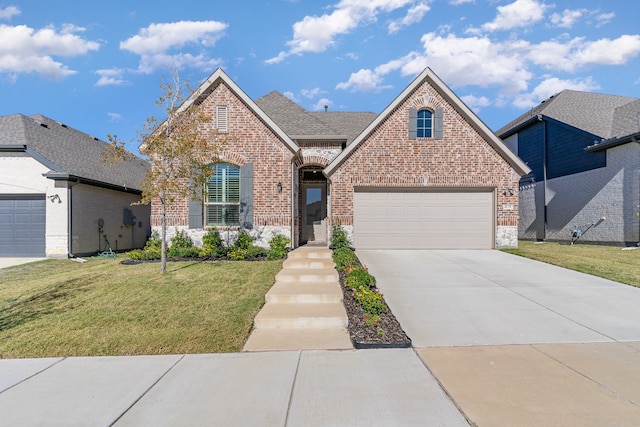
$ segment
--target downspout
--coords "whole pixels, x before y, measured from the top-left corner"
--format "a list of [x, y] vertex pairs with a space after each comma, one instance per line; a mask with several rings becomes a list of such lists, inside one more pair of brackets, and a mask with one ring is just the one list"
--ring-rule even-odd
[[68, 181], [67, 192], [67, 209], [68, 226], [67, 230], [68, 230], [67, 236], [68, 240], [68, 258], [76, 258], [72, 251], [72, 235], [73, 237], [72, 228], [72, 187], [80, 183], [80, 179], [76, 179], [76, 182]]

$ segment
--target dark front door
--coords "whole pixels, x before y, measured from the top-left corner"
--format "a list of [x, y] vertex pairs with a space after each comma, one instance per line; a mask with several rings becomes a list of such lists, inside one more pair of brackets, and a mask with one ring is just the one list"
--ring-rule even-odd
[[303, 183], [302, 188], [302, 241], [309, 243], [317, 242], [320, 243], [325, 243], [327, 238], [326, 225], [326, 183]]

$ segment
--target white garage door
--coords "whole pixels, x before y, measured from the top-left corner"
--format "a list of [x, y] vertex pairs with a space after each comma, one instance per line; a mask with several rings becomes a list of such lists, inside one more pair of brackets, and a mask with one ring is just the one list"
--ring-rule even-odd
[[494, 205], [492, 192], [460, 191], [444, 191], [432, 192], [385, 189], [359, 189], [354, 194], [354, 244], [356, 248], [384, 249], [490, 249], [494, 247]]
[[0, 256], [7, 257], [29, 256], [34, 257], [45, 257], [45, 223], [46, 211], [44, 195], [18, 197], [14, 195], [4, 196], [0, 195]]

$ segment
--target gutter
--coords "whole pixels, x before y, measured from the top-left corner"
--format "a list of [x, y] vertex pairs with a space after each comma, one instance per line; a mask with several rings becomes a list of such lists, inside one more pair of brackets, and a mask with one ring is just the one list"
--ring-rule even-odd
[[636, 143], [640, 143], [640, 132], [638, 132], [622, 137], [615, 137], [605, 140], [597, 141], [592, 145], [585, 148], [585, 151], [592, 152], [597, 152], [629, 143], [635, 142]]
[[124, 186], [113, 184], [106, 183], [104, 182], [81, 177], [64, 172], [57, 172], [51, 171], [42, 175], [55, 181], [61, 180], [66, 181], [77, 181], [77, 183], [80, 183], [108, 189], [115, 190], [138, 195], [142, 194], [141, 190], [130, 188]]
[[68, 226], [68, 258], [75, 258], [72, 249], [72, 235], [73, 237], [72, 228], [73, 223], [72, 218], [72, 188], [76, 185], [81, 183], [79, 179], [74, 182], [69, 181], [69, 185], [67, 187], [67, 206], [68, 212], [67, 210]]

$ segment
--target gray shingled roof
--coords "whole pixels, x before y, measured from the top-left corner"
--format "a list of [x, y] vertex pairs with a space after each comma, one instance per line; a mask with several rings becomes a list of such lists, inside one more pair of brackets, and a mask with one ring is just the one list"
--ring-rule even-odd
[[638, 130], [636, 120], [636, 128], [632, 129], [636, 113], [640, 112], [639, 99], [629, 97], [568, 90], [564, 90], [548, 99], [498, 130], [496, 134], [501, 136], [537, 115], [543, 115], [547, 116], [605, 139], [617, 136], [617, 132], [623, 131], [629, 134]]
[[314, 137], [343, 137], [349, 143], [376, 118], [377, 114], [369, 112], [309, 112], [276, 90], [254, 101], [292, 140], [303, 136], [307, 138]]
[[0, 117], [0, 146], [25, 146], [46, 161], [51, 171], [114, 186], [123, 187], [130, 190], [140, 190], [142, 181], [149, 166], [147, 162], [139, 158], [132, 161], [118, 162], [112, 167], [103, 163], [102, 154], [107, 147], [107, 143], [41, 115], [25, 116], [21, 114]]

